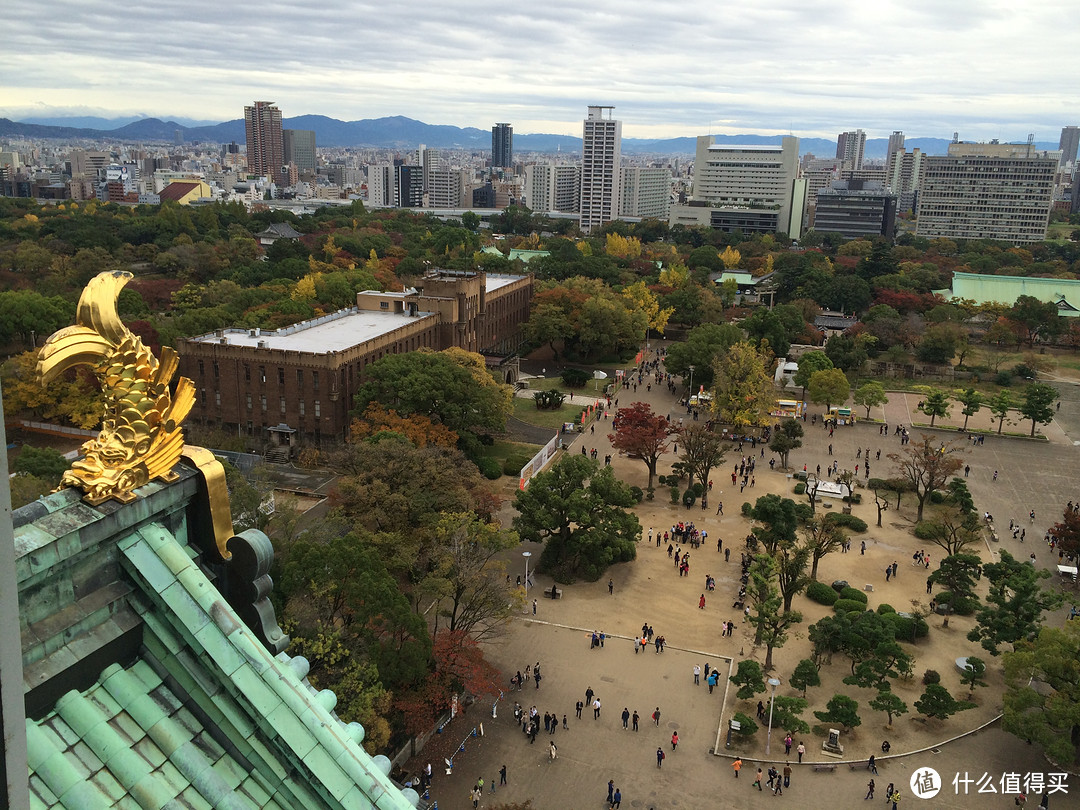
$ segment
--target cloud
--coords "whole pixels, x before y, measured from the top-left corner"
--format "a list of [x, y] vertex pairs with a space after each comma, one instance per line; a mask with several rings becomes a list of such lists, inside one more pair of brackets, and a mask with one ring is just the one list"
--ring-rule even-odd
[[5, 9], [5, 46], [0, 54], [0, 75], [5, 75], [4, 114], [43, 106], [225, 120], [239, 117], [253, 99], [275, 100], [287, 116], [316, 113], [349, 120], [400, 114], [435, 123], [485, 127], [495, 120], [511, 120], [522, 133], [542, 124], [550, 131], [578, 135], [587, 104], [614, 104], [627, 136], [692, 135], [707, 132], [785, 132], [828, 136], [858, 126], [877, 136], [902, 128], [912, 134], [1014, 138], [1033, 130], [1046, 140], [1069, 122], [1056, 83], [1076, 74], [1080, 64], [1067, 24], [1075, 10], [1069, 2], [1035, 0], [1022, 10], [1002, 0], [877, 0], [778, 0], [758, 5], [721, 0], [660, 3], [637, 0], [551, 0], [526, 6], [489, 0], [365, 2], [322, 0], [319, 4], [148, 0], [135, 14], [121, 4], [96, 0], [57, 0], [44, 9], [30, 0], [12, 0]]

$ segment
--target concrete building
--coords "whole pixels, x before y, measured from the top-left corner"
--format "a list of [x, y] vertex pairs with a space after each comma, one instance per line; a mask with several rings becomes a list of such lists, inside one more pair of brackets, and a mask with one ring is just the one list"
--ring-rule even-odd
[[580, 213], [581, 173], [581, 166], [566, 164], [538, 163], [525, 166], [525, 191], [526, 203], [530, 210], [542, 213], [554, 211], [565, 213]]
[[914, 210], [921, 181], [923, 176], [925, 155], [917, 147], [909, 153], [902, 148], [891, 154], [886, 168], [885, 183], [897, 196], [897, 207], [899, 212], [905, 212]]
[[888, 140], [886, 159], [886, 166], [888, 166], [892, 159], [892, 156], [898, 152], [903, 151], [905, 147], [905, 137], [903, 131], [893, 131]]
[[838, 233], [848, 239], [868, 238], [883, 236], [891, 240], [894, 234], [897, 197], [879, 181], [849, 180], [833, 181], [829, 188], [818, 190], [814, 226], [816, 231]]
[[623, 167], [621, 171], [620, 186], [620, 215], [627, 217], [650, 218], [667, 220], [670, 209], [672, 178], [670, 169], [666, 167]]
[[613, 106], [589, 106], [587, 116], [583, 123], [583, 142], [580, 202], [580, 226], [583, 232], [588, 233], [594, 228], [617, 218], [620, 199], [619, 185], [621, 162], [621, 122], [613, 118]]
[[434, 208], [454, 208], [467, 207], [472, 198], [466, 200], [466, 189], [469, 184], [470, 173], [466, 170], [450, 168], [441, 166], [425, 170], [425, 176], [427, 188], [427, 206]]
[[697, 141], [692, 201], [686, 206], [672, 206], [669, 224], [706, 225], [727, 230], [739, 229], [750, 232], [779, 232], [797, 238], [801, 231], [806, 189], [806, 184], [797, 184], [799, 141], [797, 137], [785, 136], [780, 145], [716, 145], [712, 136], [700, 136]]
[[252, 106], [245, 106], [245, 128], [247, 148], [247, 162], [249, 172], [257, 176], [264, 176], [276, 181], [280, 179], [281, 171], [285, 163], [284, 156], [284, 146], [281, 111], [270, 101], [256, 101]]
[[1080, 148], [1080, 127], [1076, 126], [1067, 126], [1062, 129], [1059, 141], [1059, 148], [1062, 152], [1060, 160], [1060, 165], [1066, 165], [1071, 162], [1075, 165]]
[[492, 167], [511, 168], [513, 164], [513, 127], [508, 123], [496, 123], [492, 129]]
[[283, 129], [284, 163], [289, 164], [294, 164], [301, 174], [314, 175], [316, 168], [316, 132], [308, 130]]
[[944, 237], [952, 239], [994, 239], [1020, 244], [1045, 240], [1060, 152], [1038, 152], [1029, 144], [998, 144], [952, 143], [947, 156], [928, 156], [919, 194], [916, 234], [929, 238]]
[[424, 188], [425, 174], [423, 166], [413, 165], [399, 165], [394, 167], [394, 184], [395, 188], [393, 205], [397, 207], [423, 207], [425, 203], [425, 195]]
[[235, 429], [261, 444], [269, 430], [284, 424], [287, 433], [320, 445], [337, 443], [347, 437], [353, 400], [368, 366], [382, 357], [424, 348], [438, 350], [455, 347], [498, 357], [512, 354], [522, 342], [521, 328], [529, 316], [533, 287], [533, 276], [509, 276], [432, 269], [413, 288], [401, 293], [359, 292], [356, 307], [274, 331], [232, 328], [180, 341], [181, 373], [193, 380], [199, 393], [190, 417], [206, 424]]
[[866, 134], [862, 129], [841, 133], [838, 137], [837, 143], [836, 158], [841, 161], [849, 168], [858, 169], [862, 168], [865, 148]]

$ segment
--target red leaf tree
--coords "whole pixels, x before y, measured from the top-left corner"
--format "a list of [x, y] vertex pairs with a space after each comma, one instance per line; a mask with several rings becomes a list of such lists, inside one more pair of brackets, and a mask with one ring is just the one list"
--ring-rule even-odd
[[647, 403], [637, 402], [626, 408], [618, 409], [615, 433], [608, 436], [614, 448], [627, 454], [632, 457], [639, 457], [644, 461], [649, 473], [648, 487], [652, 487], [658, 461], [661, 455], [669, 451], [668, 440], [672, 430], [666, 417], [652, 412], [651, 408]]
[[1080, 514], [1070, 509], [1065, 509], [1063, 516], [1063, 520], [1055, 524], [1050, 530], [1050, 534], [1057, 542], [1058, 548], [1062, 550], [1068, 555], [1076, 555], [1080, 550]]

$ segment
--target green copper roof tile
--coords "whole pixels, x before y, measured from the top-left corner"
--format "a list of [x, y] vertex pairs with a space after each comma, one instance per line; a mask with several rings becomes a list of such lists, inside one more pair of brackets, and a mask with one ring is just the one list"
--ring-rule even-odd
[[356, 783], [339, 767], [323, 746], [316, 746], [303, 757], [303, 761], [324, 787], [335, 799], [341, 800]]
[[211, 607], [215, 601], [224, 601], [220, 593], [211, 584], [202, 572], [192, 565], [190, 567], [180, 572], [177, 576], [178, 581], [183, 584], [194, 602], [200, 605], [204, 612], [209, 614]]
[[225, 675], [230, 676], [244, 664], [244, 660], [236, 649], [221, 633], [215, 624], [211, 623], [201, 628], [194, 634], [195, 640], [210, 656]]
[[[106, 808], [110, 805], [94, 785], [85, 781], [87, 774], [82, 773], [75, 763], [66, 758], [63, 751], [52, 746], [50, 739], [34, 721], [27, 721], [26, 727], [27, 731], [28, 759], [31, 768], [47, 788], [65, 807], [92, 810], [99, 808]], [[69, 795], [73, 801], [80, 802], [70, 804], [66, 801]]]
[[228, 786], [231, 790], [235, 790], [243, 781], [247, 776], [246, 772], [240, 766], [236, 761], [231, 758], [226, 757], [219, 761], [215, 767], [216, 773]]
[[270, 799], [270, 794], [260, 783], [257, 779], [248, 777], [239, 787], [239, 790], [253, 801], [257, 807], [263, 808]]
[[45, 784], [37, 774], [30, 774], [29, 786], [31, 806], [31, 810], [37, 810], [40, 808], [50, 808], [57, 804], [59, 800]]
[[[279, 759], [262, 741], [258, 736], [253, 734], [247, 740], [253, 754], [258, 756], [264, 763], [266, 772], [278, 781], [284, 780], [288, 774]], [[263, 779], [263, 773], [256, 773], [251, 775], [257, 779]]]
[[186, 789], [178, 798], [185, 808], [191, 808], [191, 810], [215, 810], [215, 806], [204, 799], [196, 788], [192, 786]]
[[281, 705], [271, 713], [265, 716], [267, 722], [298, 756], [302, 758], [308, 754], [316, 745], [315, 739], [290, 707]]
[[368, 810], [376, 807], [360, 788], [359, 786], [354, 785], [342, 800], [341, 803], [344, 807], [353, 808], [359, 808], [362, 810]]
[[141, 682], [147, 692], [152, 691], [162, 684], [162, 680], [145, 659], [141, 658], [126, 671]]
[[194, 567], [193, 562], [182, 546], [175, 542], [165, 543], [155, 549], [158, 556], [174, 575], [178, 576], [184, 571]]
[[117, 727], [121, 733], [133, 742], [138, 740], [145, 736], [145, 731], [141, 724], [136, 721], [128, 712], [122, 711], [113, 717], [112, 721], [113, 725]]
[[40, 547], [28, 555], [30, 571], [31, 575], [52, 569], [59, 562], [59, 553], [54, 543]]
[[68, 749], [68, 756], [78, 768], [88, 774], [92, 773], [98, 770], [102, 767], [102, 762], [85, 741], [81, 740]]
[[165, 709], [156, 703], [146, 692], [146, 684], [127, 671], [114, 664], [102, 673], [101, 684], [103, 688], [144, 732], [168, 715]]
[[144, 810], [135, 798], [127, 794], [126, 794], [115, 804], [115, 810]]
[[93, 776], [93, 781], [106, 796], [114, 802], [119, 801], [121, 797], [126, 795], [127, 791], [111, 773], [107, 769], [103, 769]]
[[230, 677], [233, 683], [247, 702], [254, 708], [257, 714], [268, 715], [282, 705], [282, 701], [274, 692], [252, 668], [245, 664], [232, 673]]
[[171, 761], [164, 761], [161, 766], [156, 769], [155, 778], [162, 779], [168, 784], [171, 789], [170, 793], [174, 796], [178, 795], [191, 786], [190, 782]]
[[184, 585], [179, 582], [174, 582], [162, 591], [160, 595], [168, 608], [188, 631], [193, 633], [210, 621], [209, 617], [205, 609], [197, 603]]
[[125, 558], [136, 573], [145, 580], [153, 591], [160, 593], [175, 581], [176, 577], [158, 557], [154, 551], [144, 542], [134, 542], [126, 549], [121, 546]]

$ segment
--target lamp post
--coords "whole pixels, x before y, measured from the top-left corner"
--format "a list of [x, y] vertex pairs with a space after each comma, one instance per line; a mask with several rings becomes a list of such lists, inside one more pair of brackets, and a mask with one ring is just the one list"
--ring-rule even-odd
[[776, 689], [780, 683], [779, 679], [773, 678], [768, 679], [768, 683], [772, 688], [772, 694], [770, 700], [770, 705], [768, 727], [766, 751], [765, 752], [767, 757], [770, 753], [773, 711]]
[[696, 367], [692, 364], [688, 366], [690, 374], [690, 381], [688, 397], [693, 395], [693, 374]]
[[524, 582], [525, 588], [525, 602], [523, 612], [528, 613], [529, 607], [528, 603], [529, 581], [529, 559], [533, 553], [529, 551], [525, 551], [521, 553], [525, 560], [525, 578]]

